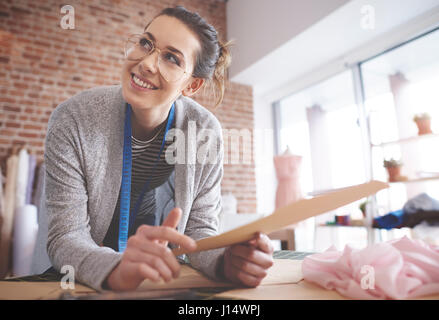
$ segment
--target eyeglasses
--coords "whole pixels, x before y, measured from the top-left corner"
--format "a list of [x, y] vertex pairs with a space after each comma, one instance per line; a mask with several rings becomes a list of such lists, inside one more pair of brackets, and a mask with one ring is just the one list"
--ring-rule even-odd
[[152, 40], [150, 40], [146, 34], [136, 34], [130, 36], [126, 42], [125, 49], [125, 59], [136, 61], [141, 61], [147, 56], [151, 55], [154, 51], [158, 51], [158, 60], [157, 65], [160, 73], [167, 82], [174, 82], [180, 80], [185, 73], [186, 75], [186, 66], [184, 58], [179, 53], [166, 49], [161, 49], [157, 48]]

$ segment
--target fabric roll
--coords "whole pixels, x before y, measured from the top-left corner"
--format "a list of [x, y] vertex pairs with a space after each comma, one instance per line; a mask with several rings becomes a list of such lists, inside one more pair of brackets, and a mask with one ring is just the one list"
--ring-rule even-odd
[[12, 270], [14, 276], [25, 276], [31, 274], [31, 264], [38, 230], [37, 215], [37, 207], [29, 204], [16, 209], [14, 220], [13, 241], [13, 259]]
[[29, 166], [27, 184], [26, 193], [25, 204], [31, 204], [32, 198], [33, 187], [35, 174], [36, 162], [36, 156], [34, 155], [29, 155]]
[[11, 238], [13, 227], [13, 222], [15, 206], [15, 197], [17, 176], [18, 162], [18, 155], [13, 155], [7, 159], [7, 169], [5, 191], [5, 202], [3, 220], [0, 239], [1, 239], [0, 246], [0, 278], [4, 278], [9, 271], [10, 261], [10, 256]]
[[14, 207], [19, 208], [25, 205], [26, 195], [27, 184], [28, 180], [29, 162], [29, 155], [26, 149], [22, 148], [20, 151], [18, 157], [18, 166], [17, 179], [16, 190], [15, 200], [16, 202]]
[[[4, 197], [3, 184], [5, 180], [2, 173], [2, 169], [0, 165], [0, 229], [1, 231], [2, 220], [3, 222], [4, 206]], [[1, 242], [1, 237], [0, 239]], [[1, 233], [0, 235], [1, 236]]]
[[40, 216], [41, 205], [41, 201], [44, 184], [45, 165], [44, 162], [40, 162], [42, 163], [38, 166], [38, 173], [36, 179], [37, 179], [36, 183], [35, 192], [34, 192], [31, 204], [33, 204], [37, 206], [38, 212], [38, 216]]

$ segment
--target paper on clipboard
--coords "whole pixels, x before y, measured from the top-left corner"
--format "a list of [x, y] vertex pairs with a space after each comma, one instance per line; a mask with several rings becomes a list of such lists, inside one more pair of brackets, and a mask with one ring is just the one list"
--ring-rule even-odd
[[[287, 226], [335, 209], [374, 194], [383, 189], [389, 187], [388, 183], [374, 180], [369, 182], [329, 193], [309, 199], [303, 199], [276, 210], [273, 214], [216, 236], [205, 238], [197, 241], [197, 249], [191, 252], [196, 252], [220, 248], [247, 241], [252, 239], [257, 231], [267, 234]], [[173, 251], [174, 255], [180, 255], [189, 252], [182, 248], [175, 248]]]

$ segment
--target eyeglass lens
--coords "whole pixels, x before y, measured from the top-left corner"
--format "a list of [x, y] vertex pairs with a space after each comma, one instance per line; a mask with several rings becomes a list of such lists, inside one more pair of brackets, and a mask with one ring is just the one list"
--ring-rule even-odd
[[168, 81], [178, 81], [182, 77], [185, 72], [185, 63], [183, 57], [177, 53], [167, 49], [160, 50], [154, 46], [154, 42], [145, 35], [135, 35], [137, 36], [130, 37], [125, 48], [125, 54], [127, 59], [132, 60], [141, 60], [155, 51], [158, 51], [158, 68], [163, 77]]

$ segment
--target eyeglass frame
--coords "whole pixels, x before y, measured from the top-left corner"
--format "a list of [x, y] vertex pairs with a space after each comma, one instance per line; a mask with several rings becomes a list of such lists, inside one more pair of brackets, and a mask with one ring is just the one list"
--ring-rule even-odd
[[[178, 81], [182, 78], [184, 74], [189, 74], [186, 70], [181, 67], [177, 65], [177, 67], [183, 70], [183, 73], [179, 79], [171, 81], [166, 79], [161, 71], [160, 67], [159, 58], [161, 53], [163, 49], [161, 49], [156, 46], [154, 41], [148, 37], [146, 37], [148, 41], [150, 41], [152, 45], [152, 49], [146, 54], [141, 58], [137, 59], [129, 59], [127, 53], [127, 46], [130, 41], [130, 39], [136, 36], [140, 37], [142, 36], [146, 36], [146, 32], [141, 34], [132, 34], [126, 39], [125, 44], [124, 51], [125, 59], [132, 61], [141, 61], [152, 54], [155, 51], [159, 52], [158, 53], [157, 62], [157, 66], [160, 73], [165, 80], [165, 81], [170, 82], [176, 82]], [[194, 73], [190, 74], [190, 75], [195, 77]], [[140, 45], [137, 43], [135, 43], [135, 45]]]

